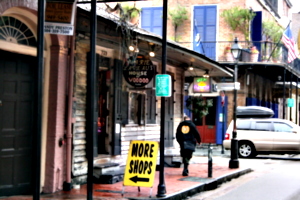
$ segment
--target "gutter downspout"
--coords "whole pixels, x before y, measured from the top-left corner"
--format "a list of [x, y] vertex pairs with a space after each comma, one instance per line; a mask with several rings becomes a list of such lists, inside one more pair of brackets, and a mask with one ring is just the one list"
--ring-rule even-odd
[[[68, 99], [67, 122], [66, 143], [66, 180], [63, 184], [63, 190], [65, 191], [69, 191], [73, 188], [72, 184], [71, 175], [72, 171], [71, 166], [72, 168], [72, 123], [74, 123], [73, 116], [72, 117], [73, 111], [73, 103], [74, 99], [73, 95], [74, 81], [74, 68], [75, 42], [76, 36], [74, 36], [75, 32], [73, 35], [69, 37], [69, 51], [70, 49], [69, 56], [69, 71], [68, 76], [69, 74], [68, 81], [69, 79], [68, 88]], [[74, 31], [76, 31], [76, 18], [75, 18], [74, 27]], [[75, 15], [76, 17], [77, 12], [76, 8], [75, 10]]]

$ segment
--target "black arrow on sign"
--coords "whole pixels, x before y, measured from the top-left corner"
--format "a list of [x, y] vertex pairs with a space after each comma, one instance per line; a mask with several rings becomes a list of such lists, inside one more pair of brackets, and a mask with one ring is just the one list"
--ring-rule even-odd
[[136, 183], [137, 182], [149, 182], [149, 178], [139, 178], [137, 175], [129, 179], [132, 181]]

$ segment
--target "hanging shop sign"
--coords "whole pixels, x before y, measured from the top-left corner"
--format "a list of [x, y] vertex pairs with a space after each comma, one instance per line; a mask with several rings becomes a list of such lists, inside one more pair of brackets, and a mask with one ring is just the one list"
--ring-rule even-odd
[[76, 0], [62, 0], [58, 1], [52, 0], [47, 0], [46, 5], [45, 15], [45, 19], [44, 32], [47, 33], [53, 34], [68, 35], [73, 35], [74, 31], [74, 24], [75, 14], [76, 4]]
[[196, 93], [210, 93], [211, 91], [211, 82], [210, 78], [202, 77], [194, 77], [193, 84], [193, 92]]
[[130, 57], [125, 64], [123, 68], [123, 76], [129, 85], [136, 87], [142, 87], [150, 83], [150, 82], [154, 76], [155, 72], [155, 67], [152, 63], [150, 59], [147, 57], [142, 55], [138, 55], [135, 60], [134, 57]]
[[131, 141], [127, 159], [127, 163], [125, 169], [123, 182], [124, 186], [135, 186], [148, 187], [152, 187], [154, 182], [156, 168], [156, 164], [158, 152], [158, 146], [159, 148], [158, 142], [152, 141]]

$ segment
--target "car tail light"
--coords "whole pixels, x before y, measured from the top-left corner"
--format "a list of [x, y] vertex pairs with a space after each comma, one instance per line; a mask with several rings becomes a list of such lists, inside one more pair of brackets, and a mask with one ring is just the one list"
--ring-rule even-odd
[[230, 135], [231, 134], [227, 133], [225, 135], [225, 140], [229, 140], [230, 139]]

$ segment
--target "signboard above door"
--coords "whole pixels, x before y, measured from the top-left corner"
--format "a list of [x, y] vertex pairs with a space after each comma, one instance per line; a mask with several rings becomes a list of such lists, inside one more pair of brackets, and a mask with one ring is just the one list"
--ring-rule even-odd
[[47, 0], [46, 4], [45, 17], [45, 24], [44, 29], [45, 33], [55, 34], [68, 35], [73, 35], [74, 31], [74, 22], [76, 5], [76, 1], [74, 0], [54, 1], [56, 0]]

